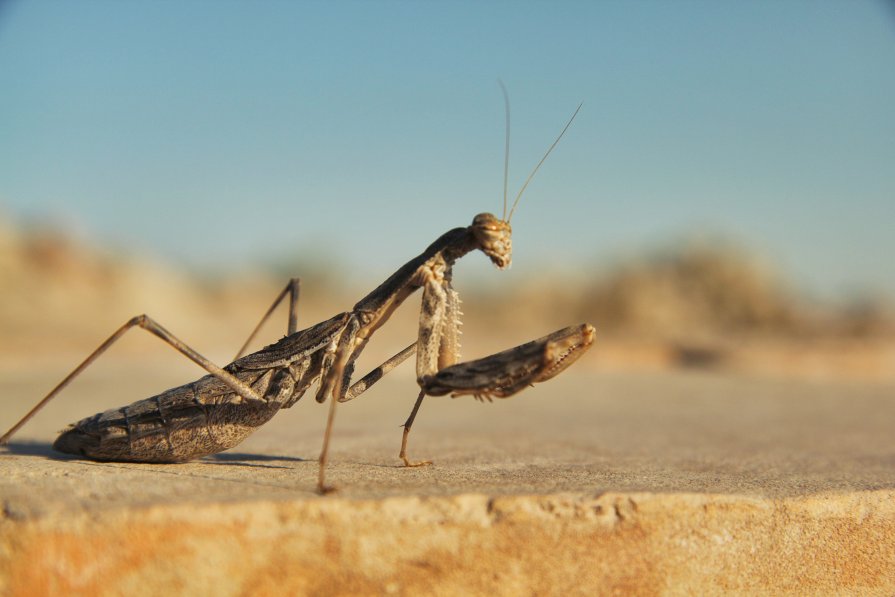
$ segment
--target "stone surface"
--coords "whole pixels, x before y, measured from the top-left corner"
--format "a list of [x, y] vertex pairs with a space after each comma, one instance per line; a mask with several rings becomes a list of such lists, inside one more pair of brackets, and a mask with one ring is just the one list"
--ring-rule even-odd
[[[136, 399], [190, 378], [192, 369], [124, 361], [88, 374], [28, 425], [0, 455], [0, 592], [12, 595], [57, 594], [379, 594], [818, 595], [822, 594], [895, 595], [895, 385], [888, 383], [813, 381], [691, 371], [638, 374], [601, 371], [583, 366], [508, 400], [483, 405], [469, 399], [430, 398], [424, 403], [411, 436], [410, 457], [435, 459], [432, 467], [409, 469], [396, 466], [401, 427], [415, 397], [412, 372], [400, 368], [362, 398], [339, 407], [329, 479], [341, 489], [332, 497], [315, 496], [316, 463], [326, 410], [307, 396], [231, 452], [178, 466], [86, 462], [56, 454], [49, 449], [56, 430], [85, 415]], [[55, 371], [7, 371], [0, 380], [4, 402], [2, 425], [6, 428], [58, 378]]]

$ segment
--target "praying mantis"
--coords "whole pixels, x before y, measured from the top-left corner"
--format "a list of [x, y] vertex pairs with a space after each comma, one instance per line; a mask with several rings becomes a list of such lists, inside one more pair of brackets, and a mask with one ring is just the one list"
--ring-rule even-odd
[[[135, 316], [120, 327], [0, 438], [0, 445], [6, 444], [19, 429], [125, 333], [135, 327], [149, 331], [209, 372], [200, 379], [125, 406], [93, 415], [68, 426], [53, 443], [54, 450], [100, 461], [171, 463], [195, 459], [232, 448], [280, 411], [293, 405], [317, 382], [316, 401], [331, 399], [319, 462], [317, 490], [324, 495], [334, 489], [326, 483], [325, 471], [337, 405], [358, 397], [394, 368], [416, 353], [416, 374], [419, 394], [404, 427], [399, 457], [407, 467], [426, 466], [430, 461], [411, 461], [407, 455], [408, 435], [425, 396], [471, 395], [480, 400], [509, 397], [532, 384], [546, 381], [565, 370], [591, 347], [595, 330], [587, 323], [566, 327], [527, 343], [480, 359], [461, 363], [459, 352], [460, 298], [452, 286], [453, 264], [464, 255], [479, 249], [500, 270], [508, 268], [512, 258], [511, 219], [524, 190], [574, 120], [580, 105], [526, 180], [508, 213], [506, 190], [509, 144], [509, 110], [508, 101], [503, 215], [477, 214], [470, 225], [449, 230], [347, 311], [305, 329], [297, 330], [297, 307], [301, 281], [291, 278], [232, 362], [223, 368], [208, 360], [147, 315]], [[423, 290], [417, 340], [352, 384], [355, 363], [376, 330], [417, 290]], [[287, 335], [278, 341], [243, 357], [246, 348], [279, 304], [289, 297]]]

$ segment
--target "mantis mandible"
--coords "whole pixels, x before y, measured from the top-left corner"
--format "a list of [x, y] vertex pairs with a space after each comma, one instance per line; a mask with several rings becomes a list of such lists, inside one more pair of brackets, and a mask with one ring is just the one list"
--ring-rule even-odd
[[[512, 250], [510, 220], [526, 187], [574, 120], [580, 105], [524, 183], [507, 215], [506, 189], [509, 142], [509, 113], [508, 100], [503, 217], [485, 213], [477, 214], [469, 226], [450, 229], [347, 311], [301, 331], [297, 330], [296, 310], [301, 282], [293, 278], [275, 300], [232, 363], [219, 368], [146, 315], [136, 316], [121, 326], [0, 439], [0, 445], [6, 444], [13, 434], [127, 331], [135, 326], [151, 332], [208, 371], [208, 376], [125, 406], [99, 413], [68, 426], [54, 442], [53, 449], [95, 460], [164, 463], [181, 462], [231, 449], [282, 409], [292, 407], [314, 383], [318, 383], [316, 402], [331, 399], [319, 462], [318, 491], [325, 494], [333, 489], [325, 483], [325, 470], [337, 404], [356, 398], [397, 365], [416, 353], [416, 372], [419, 394], [404, 427], [399, 457], [407, 467], [426, 465], [429, 461], [411, 461], [407, 455], [408, 436], [424, 396], [473, 395], [478, 399], [507, 398], [534, 383], [545, 381], [565, 370], [592, 345], [595, 329], [586, 323], [561, 329], [538, 339], [479, 360], [459, 362], [459, 296], [451, 285], [453, 263], [471, 251], [481, 250], [499, 270], [511, 264]], [[355, 363], [372, 335], [412, 293], [422, 290], [418, 339], [352, 385]], [[274, 309], [289, 296], [287, 335], [279, 341], [246, 356], [241, 356]]]

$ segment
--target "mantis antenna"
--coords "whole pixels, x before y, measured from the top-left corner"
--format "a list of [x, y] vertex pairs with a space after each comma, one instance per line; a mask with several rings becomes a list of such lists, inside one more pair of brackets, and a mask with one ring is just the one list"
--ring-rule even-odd
[[[509, 223], [520, 199], [526, 188], [538, 170], [556, 146], [567, 130], [584, 103], [580, 103], [569, 120], [564, 127], [559, 135], [529, 175], [525, 181], [515, 199], [509, 214], [506, 220]], [[509, 141], [509, 132], [507, 132], [507, 144]], [[509, 112], [507, 108], [507, 118], [509, 118]]]
[[510, 145], [510, 104], [507, 90], [502, 80], [497, 79], [502, 91], [505, 104], [505, 156], [504, 173], [503, 196], [503, 212], [502, 219], [506, 219], [507, 215], [507, 198], [508, 176], [509, 155]]

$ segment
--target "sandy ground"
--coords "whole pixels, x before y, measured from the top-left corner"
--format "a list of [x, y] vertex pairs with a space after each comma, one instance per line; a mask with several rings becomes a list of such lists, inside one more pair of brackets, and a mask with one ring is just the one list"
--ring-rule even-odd
[[[0, 455], [0, 593], [12, 595], [91, 594], [370, 594], [809, 595], [890, 595], [895, 588], [895, 443], [895, 385], [880, 382], [824, 381], [674, 369], [649, 373], [601, 371], [584, 363], [548, 383], [490, 405], [467, 399], [429, 398], [423, 406], [411, 437], [411, 457], [435, 459], [433, 466], [409, 469], [399, 466], [400, 428], [416, 395], [411, 368], [397, 370], [362, 397], [339, 408], [328, 479], [340, 488], [336, 494], [321, 498], [313, 491], [326, 408], [305, 397], [230, 452], [180, 465], [97, 463], [55, 454], [49, 444], [63, 424], [189, 379], [196, 373], [172, 354], [172, 360], [115, 357], [85, 376], [27, 426]], [[6, 370], [0, 378], [4, 425], [10, 424], [65, 371], [46, 364], [42, 368]]]

